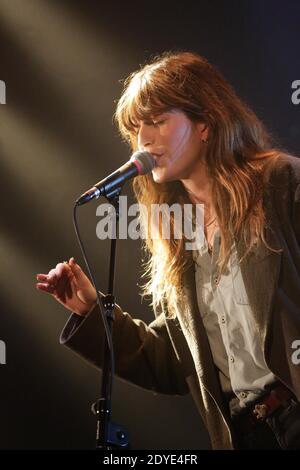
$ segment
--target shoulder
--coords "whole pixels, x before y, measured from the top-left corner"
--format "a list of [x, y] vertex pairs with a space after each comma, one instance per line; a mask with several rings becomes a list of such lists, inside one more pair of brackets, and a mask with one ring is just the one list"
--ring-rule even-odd
[[291, 213], [294, 203], [300, 199], [300, 158], [286, 154], [280, 154], [268, 165], [264, 174], [264, 200], [267, 206], [272, 212], [276, 211], [279, 215], [280, 219], [285, 220], [286, 215]]
[[265, 183], [271, 187], [274, 187], [280, 190], [290, 190], [297, 187], [300, 182], [300, 158], [287, 154], [282, 153], [277, 156], [266, 168]]

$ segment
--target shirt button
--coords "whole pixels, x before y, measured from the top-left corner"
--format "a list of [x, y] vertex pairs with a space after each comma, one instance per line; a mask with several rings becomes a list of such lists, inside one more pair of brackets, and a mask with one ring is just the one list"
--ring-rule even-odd
[[239, 394], [240, 398], [246, 398], [248, 394], [247, 392], [242, 392]]
[[229, 359], [232, 364], [234, 361], [234, 357], [233, 356], [229, 356]]
[[225, 324], [226, 322], [225, 316], [223, 314], [221, 317], [221, 323]]

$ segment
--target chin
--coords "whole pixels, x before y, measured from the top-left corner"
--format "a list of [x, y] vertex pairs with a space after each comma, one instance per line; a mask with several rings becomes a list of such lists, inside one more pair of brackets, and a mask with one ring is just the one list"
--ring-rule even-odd
[[152, 171], [152, 174], [154, 182], [158, 184], [170, 182], [175, 180], [174, 176], [169, 172], [165, 169], [161, 168], [156, 168], [156, 169]]

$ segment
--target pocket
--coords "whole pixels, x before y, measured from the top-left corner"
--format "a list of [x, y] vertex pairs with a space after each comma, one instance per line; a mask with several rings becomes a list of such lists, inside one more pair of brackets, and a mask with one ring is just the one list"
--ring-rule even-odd
[[[238, 254], [235, 248], [232, 252], [230, 259], [231, 267], [231, 276], [232, 280], [233, 296], [236, 303], [240, 305], [249, 305], [249, 301], [244, 281], [242, 276], [242, 272], [240, 264], [238, 260]], [[253, 247], [242, 262], [243, 263], [252, 263], [254, 272], [259, 267], [256, 265], [260, 264], [259, 268], [268, 271], [268, 265], [270, 257], [273, 253], [271, 250], [267, 249], [264, 245], [260, 244]]]

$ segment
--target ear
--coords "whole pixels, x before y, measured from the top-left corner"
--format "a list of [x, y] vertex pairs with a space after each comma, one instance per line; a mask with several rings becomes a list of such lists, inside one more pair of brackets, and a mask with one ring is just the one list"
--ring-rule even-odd
[[207, 143], [208, 143], [209, 137], [209, 129], [206, 123], [202, 122], [198, 122], [196, 125], [197, 131], [200, 137], [202, 142]]

